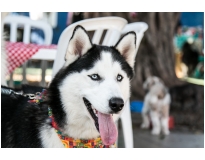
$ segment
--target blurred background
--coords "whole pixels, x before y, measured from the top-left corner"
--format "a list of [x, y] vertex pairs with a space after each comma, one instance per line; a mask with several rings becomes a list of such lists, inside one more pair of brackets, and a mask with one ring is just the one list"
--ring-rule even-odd
[[[144, 35], [140, 44], [136, 59], [135, 70], [135, 75], [131, 83], [131, 99], [130, 104], [132, 119], [134, 139], [134, 147], [186, 147], [204, 147], [204, 12], [114, 12], [9, 12], [8, 15], [20, 15], [28, 17], [33, 20], [38, 21], [45, 21], [52, 27], [53, 33], [51, 44], [54, 46], [58, 44], [59, 37], [65, 28], [71, 24], [84, 19], [99, 17], [114, 16], [125, 18], [129, 23], [136, 22], [144, 22], [148, 24], [148, 28]], [[172, 100], [170, 110], [170, 116], [169, 125], [171, 134], [165, 138], [152, 136], [149, 131], [139, 129], [142, 121], [141, 114], [145, 92], [143, 89], [143, 82], [151, 75], [157, 76], [161, 78], [169, 89]], [[26, 80], [23, 80], [23, 64], [16, 67], [12, 72], [6, 76], [8, 85], [19, 89], [24, 82], [31, 85], [47, 86], [51, 80], [53, 61], [49, 59], [44, 66], [46, 71], [42, 79], [42, 64], [40, 60], [33, 59], [26, 62]], [[33, 28], [31, 32], [30, 43], [38, 44], [40, 45], [44, 44], [45, 37], [42, 30]], [[24, 28], [19, 27], [17, 34], [17, 42], [23, 42]], [[6, 41], [9, 41], [9, 36], [11, 32], [10, 25], [6, 23], [3, 27], [6, 34]], [[119, 147], [124, 147], [123, 141], [119, 141]], [[123, 134], [120, 130], [119, 135], [123, 140]], [[120, 129], [121, 124], [118, 124]]]

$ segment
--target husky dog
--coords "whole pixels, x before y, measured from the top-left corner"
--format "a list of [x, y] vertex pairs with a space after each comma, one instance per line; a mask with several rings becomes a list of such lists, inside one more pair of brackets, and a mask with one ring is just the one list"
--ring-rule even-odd
[[149, 115], [151, 120], [152, 125], [152, 129], [151, 133], [155, 135], [159, 135], [161, 131], [163, 133], [161, 134], [168, 135], [169, 133], [169, 129], [168, 124], [169, 116], [170, 98], [170, 94], [169, 94], [167, 89], [161, 79], [157, 77], [154, 76], [147, 78], [148, 79], [144, 82], [143, 87], [145, 89], [146, 93], [144, 101], [144, 105], [142, 110], [142, 114], [143, 122], [141, 126], [141, 128], [149, 128], [150, 126]]
[[[133, 76], [133, 69], [136, 52], [136, 36], [135, 32], [129, 32], [120, 39], [115, 46], [110, 47], [92, 44], [90, 39], [85, 29], [81, 26], [76, 26], [69, 42], [65, 58], [65, 64], [55, 76], [49, 86], [47, 92], [45, 100], [41, 103], [28, 102], [29, 98], [21, 95], [15, 95], [13, 99], [8, 95], [2, 93], [2, 100], [1, 143], [2, 147], [64, 147], [62, 137], [66, 136], [74, 140], [78, 139], [86, 141], [100, 137], [103, 144], [109, 146], [115, 143], [117, 138], [118, 134], [112, 115], [120, 112], [130, 96], [130, 81]], [[48, 110], [52, 112], [52, 116], [48, 115]], [[69, 144], [76, 148], [74, 143]], [[59, 130], [57, 135], [56, 128]]]

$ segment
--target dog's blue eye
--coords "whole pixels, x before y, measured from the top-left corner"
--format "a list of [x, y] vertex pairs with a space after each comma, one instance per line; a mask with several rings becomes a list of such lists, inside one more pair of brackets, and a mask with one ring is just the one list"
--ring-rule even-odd
[[97, 74], [93, 74], [91, 75], [87, 75], [93, 80], [97, 80], [95, 81], [101, 80], [100, 76]]
[[121, 82], [123, 78], [123, 76], [118, 74], [117, 77], [117, 81]]

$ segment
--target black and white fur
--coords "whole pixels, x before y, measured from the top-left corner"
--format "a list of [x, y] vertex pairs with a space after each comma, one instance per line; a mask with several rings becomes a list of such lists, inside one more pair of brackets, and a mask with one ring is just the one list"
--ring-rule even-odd
[[168, 122], [169, 120], [169, 112], [170, 104], [171, 100], [170, 95], [166, 87], [161, 79], [155, 76], [152, 76], [147, 78], [143, 85], [143, 87], [147, 93], [146, 94], [144, 99], [144, 103], [142, 111], [142, 115], [143, 121], [141, 127], [142, 128], [149, 128], [150, 126], [150, 120], [152, 124], [152, 129], [151, 133], [155, 135], [159, 135], [162, 131], [162, 134], [167, 135], [170, 133], [169, 130]]
[[64, 147], [51, 124], [48, 115], [48, 105], [52, 108], [54, 118], [61, 131], [65, 134], [75, 139], [90, 139], [97, 138], [100, 134], [96, 127], [93, 119], [86, 107], [84, 98], [91, 103], [93, 109], [104, 114], [112, 114], [119, 113], [124, 105], [130, 97], [130, 81], [133, 76], [133, 71], [134, 61], [136, 54], [136, 34], [133, 32], [129, 32], [121, 38], [115, 46], [111, 47], [92, 44], [85, 30], [82, 26], [77, 26], [74, 31], [69, 43], [65, 57], [65, 63], [61, 70], [57, 73], [48, 88], [48, 101], [40, 104], [34, 104], [28, 103], [28, 98], [21, 96], [11, 97], [6, 95], [2, 95], [2, 122], [1, 147]]

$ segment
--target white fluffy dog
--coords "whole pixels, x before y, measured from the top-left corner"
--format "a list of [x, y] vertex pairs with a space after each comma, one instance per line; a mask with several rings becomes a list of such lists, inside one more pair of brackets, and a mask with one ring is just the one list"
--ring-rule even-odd
[[141, 128], [149, 128], [150, 124], [150, 119], [152, 124], [152, 129], [151, 133], [155, 135], [159, 135], [162, 131], [162, 134], [167, 135], [169, 134], [168, 122], [169, 118], [169, 109], [171, 98], [170, 100], [170, 95], [166, 87], [162, 81], [162, 80], [157, 77], [153, 76], [148, 78], [146, 78], [148, 79], [144, 82], [143, 87], [146, 91], [146, 93], [144, 101], [144, 105], [142, 110], [142, 114], [143, 122], [141, 126]]

